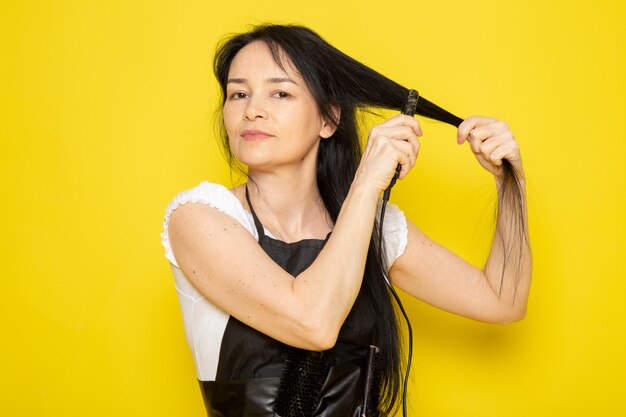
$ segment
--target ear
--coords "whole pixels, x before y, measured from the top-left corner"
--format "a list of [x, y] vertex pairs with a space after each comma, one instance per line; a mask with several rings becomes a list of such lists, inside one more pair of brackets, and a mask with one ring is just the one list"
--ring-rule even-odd
[[333, 116], [335, 123], [330, 122], [332, 121], [324, 120], [319, 135], [321, 138], [326, 139], [332, 136], [335, 132], [339, 124], [340, 120], [341, 111], [339, 106], [335, 105], [331, 105]]

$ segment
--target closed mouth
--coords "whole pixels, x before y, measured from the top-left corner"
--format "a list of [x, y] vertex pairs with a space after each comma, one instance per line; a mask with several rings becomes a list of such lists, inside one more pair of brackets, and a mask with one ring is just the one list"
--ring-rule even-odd
[[274, 135], [269, 134], [269, 133], [257, 130], [245, 130], [241, 133], [241, 137], [245, 140], [255, 140], [267, 138], [272, 136]]

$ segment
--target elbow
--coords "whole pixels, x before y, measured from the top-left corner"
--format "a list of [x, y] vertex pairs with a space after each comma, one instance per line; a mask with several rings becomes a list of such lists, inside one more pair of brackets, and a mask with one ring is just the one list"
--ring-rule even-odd
[[329, 336], [328, 336], [317, 339], [315, 345], [315, 350], [318, 351], [324, 351], [332, 349], [335, 345], [337, 340], [337, 337]]
[[328, 350], [334, 347], [337, 341], [343, 322], [337, 312], [330, 307], [328, 303], [323, 303], [317, 302], [309, 305], [306, 300], [293, 303], [289, 316], [292, 317], [296, 340], [297, 345], [293, 343], [293, 346], [313, 351], [323, 351]]
[[504, 324], [502, 325], [510, 324], [518, 322], [522, 320], [526, 317], [527, 311], [526, 306], [523, 307], [512, 309], [505, 312], [498, 317], [492, 322], [499, 324]]
[[312, 348], [308, 350], [324, 351], [333, 348], [337, 342], [339, 330], [319, 322], [309, 327], [308, 332], [308, 336], [307, 338]]
[[306, 346], [302, 347], [308, 350], [321, 351], [329, 350], [334, 347], [337, 341], [339, 333], [339, 328], [336, 326], [329, 325], [327, 321], [318, 319], [313, 319], [309, 318], [302, 326], [303, 341]]

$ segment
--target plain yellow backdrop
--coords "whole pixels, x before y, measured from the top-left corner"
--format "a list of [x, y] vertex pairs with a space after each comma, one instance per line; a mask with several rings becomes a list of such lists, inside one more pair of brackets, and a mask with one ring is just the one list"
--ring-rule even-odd
[[[450, 314], [404, 297], [416, 332], [409, 400], [412, 416], [446, 417], [626, 415], [626, 253], [625, 224], [626, 7], [624, 1], [499, 1], [299, 2], [129, 1], [11, 1], [0, 4], [1, 60], [0, 75], [2, 303], [0, 416], [204, 416], [204, 409], [170, 271], [160, 241], [165, 206], [177, 193], [206, 179], [230, 185], [228, 170], [220, 155], [212, 125], [218, 89], [210, 68], [215, 43], [227, 33], [244, 30], [248, 24], [266, 22], [307, 24], [340, 49], [463, 118], [473, 114], [497, 117], [508, 122], [520, 145], [528, 181], [530, 234], [534, 255], [533, 286], [526, 320], [509, 326], [483, 324]], [[490, 175], [481, 168], [467, 145], [456, 145], [456, 128], [421, 118], [424, 133], [418, 163], [411, 176], [397, 185], [392, 198], [426, 234], [481, 267], [490, 243], [495, 187]]]

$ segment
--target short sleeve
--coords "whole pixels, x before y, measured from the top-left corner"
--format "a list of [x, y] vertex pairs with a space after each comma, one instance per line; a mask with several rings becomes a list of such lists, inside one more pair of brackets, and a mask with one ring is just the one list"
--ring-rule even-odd
[[169, 240], [168, 230], [169, 220], [171, 215], [176, 208], [189, 202], [205, 204], [229, 215], [239, 222], [256, 238], [258, 238], [256, 229], [238, 199], [225, 187], [219, 184], [204, 181], [195, 187], [178, 193], [168, 205], [165, 210], [165, 215], [163, 223], [163, 231], [161, 234], [161, 242], [165, 250], [165, 257], [178, 268], [179, 266], [173, 254]]
[[[385, 211], [383, 228], [384, 242], [384, 251], [386, 256], [387, 266], [389, 270], [396, 260], [403, 254], [406, 249], [408, 240], [408, 230], [406, 218], [404, 214], [397, 205], [388, 202]], [[378, 205], [378, 219], [380, 219], [380, 214], [382, 206], [382, 199]]]

